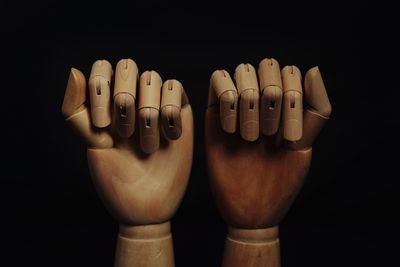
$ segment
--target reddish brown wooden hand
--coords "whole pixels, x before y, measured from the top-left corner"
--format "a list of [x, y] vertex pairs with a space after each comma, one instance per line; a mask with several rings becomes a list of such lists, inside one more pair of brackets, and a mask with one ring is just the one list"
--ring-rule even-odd
[[[209, 178], [219, 210], [230, 227], [226, 241], [223, 263], [223, 267], [258, 267], [262, 266], [275, 267], [280, 266], [278, 225], [297, 195], [304, 181], [311, 162], [312, 143], [329, 116], [331, 111], [329, 100], [318, 68], [309, 69], [305, 77], [305, 91], [303, 95], [300, 70], [293, 66], [282, 69], [282, 79], [278, 62], [273, 59], [265, 59], [259, 64], [258, 77], [254, 68], [248, 64], [242, 64], [237, 67], [234, 75], [235, 85], [227, 72], [223, 70], [215, 71], [211, 77], [209, 96], [209, 106], [206, 112], [205, 127], [205, 145]], [[303, 111], [303, 96], [307, 105]]]
[[239, 228], [247, 229], [264, 228], [277, 225], [287, 211], [300, 189], [308, 170], [311, 160], [311, 149], [300, 151], [287, 150], [283, 145], [276, 147], [272, 138], [262, 136], [256, 141], [251, 143], [242, 139], [238, 133], [231, 135], [224, 133], [219, 125], [219, 115], [215, 108], [209, 108], [206, 115], [206, 137], [207, 161], [211, 185], [220, 211], [229, 225]]
[[[287, 67], [282, 70], [283, 83], [280, 82], [281, 77], [278, 64], [275, 60], [265, 59], [260, 63], [259, 76], [261, 92], [259, 93], [257, 78], [254, 68], [250, 65], [239, 65], [235, 73], [236, 88], [234, 88], [228, 74], [224, 71], [216, 71], [212, 76], [210, 88], [209, 107], [206, 113], [206, 142], [207, 164], [211, 183], [219, 209], [229, 225], [240, 228], [250, 229], [270, 227], [278, 224], [287, 211], [300, 189], [309, 168], [311, 160], [311, 144], [315, 137], [330, 114], [330, 104], [318, 68], [314, 68], [307, 72], [304, 93], [307, 106], [303, 113], [302, 101], [288, 95], [295, 91], [302, 99], [301, 73], [295, 66]], [[240, 132], [228, 133], [224, 128], [230, 131], [235, 130], [234, 113], [240, 109]], [[230, 101], [230, 110], [226, 111], [224, 105]], [[263, 109], [276, 112], [271, 114], [266, 114]], [[302, 117], [293, 124], [292, 120], [298, 116]], [[267, 94], [271, 87], [275, 90], [272, 94]], [[247, 106], [249, 101], [253, 101], [252, 107]], [[249, 92], [252, 99], [248, 98], [249, 93], [243, 97], [244, 93]], [[277, 123], [276, 129], [269, 124]], [[290, 141], [300, 135], [299, 140]], [[258, 103], [261, 94], [261, 104]], [[220, 103], [218, 107], [218, 94]]]

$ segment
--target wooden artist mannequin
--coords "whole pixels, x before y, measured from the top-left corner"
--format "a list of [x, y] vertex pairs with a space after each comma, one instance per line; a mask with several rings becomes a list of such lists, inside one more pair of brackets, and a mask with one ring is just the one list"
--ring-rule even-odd
[[[90, 100], [90, 107], [85, 105], [86, 95], [86, 79], [78, 69], [71, 69], [62, 107], [62, 112], [67, 121], [88, 144], [87, 154], [90, 169], [95, 186], [107, 209], [120, 222], [120, 227], [116, 250], [115, 267], [152, 267], [161, 266], [170, 267], [174, 266], [172, 239], [169, 221], [178, 207], [185, 191], [191, 167], [193, 148], [193, 120], [191, 108], [182, 85], [177, 80], [168, 80], [163, 85], [159, 75], [154, 71], [146, 71], [139, 77], [136, 63], [128, 58], [117, 63], [114, 80], [114, 91], [111, 90], [111, 78], [113, 73], [111, 64], [104, 60], [96, 61], [93, 65], [88, 83]], [[140, 87], [136, 90], [138, 79]]]
[[[300, 190], [311, 162], [312, 143], [331, 114], [331, 106], [318, 67], [312, 68], [305, 75], [303, 93], [300, 70], [294, 66], [287, 66], [281, 70], [277, 61], [273, 59], [265, 59], [260, 62], [258, 70], [258, 80], [255, 68], [249, 64], [241, 64], [236, 68], [233, 80], [225, 70], [217, 70], [211, 75], [208, 105], [205, 122], [205, 140], [208, 170], [211, 186], [219, 208], [229, 227], [223, 260], [223, 267], [280, 267], [280, 259], [278, 225]], [[306, 105], [303, 111], [303, 98]]]

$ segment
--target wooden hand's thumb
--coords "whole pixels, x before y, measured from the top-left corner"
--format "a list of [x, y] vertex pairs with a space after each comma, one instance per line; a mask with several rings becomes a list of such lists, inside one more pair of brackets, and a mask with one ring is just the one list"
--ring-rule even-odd
[[297, 142], [294, 142], [289, 145], [289, 148], [296, 150], [302, 150], [310, 148], [321, 130], [325, 124], [329, 119], [331, 112], [331, 106], [323, 80], [318, 67], [314, 67], [307, 72], [305, 78], [305, 99], [307, 106], [304, 111], [303, 118], [303, 135], [302, 139]]
[[80, 136], [86, 141], [89, 147], [96, 148], [111, 148], [113, 145], [113, 141], [111, 136], [107, 131], [96, 128], [91, 124], [89, 111], [85, 104], [86, 98], [86, 81], [84, 75], [78, 70], [72, 67], [67, 85], [62, 106], [62, 113], [65, 119]]

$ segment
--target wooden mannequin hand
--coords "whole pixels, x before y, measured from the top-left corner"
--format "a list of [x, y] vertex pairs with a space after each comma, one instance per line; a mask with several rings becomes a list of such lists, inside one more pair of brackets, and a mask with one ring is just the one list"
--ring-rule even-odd
[[[255, 68], [248, 64], [242, 64], [237, 67], [234, 75], [235, 85], [226, 71], [214, 71], [210, 81], [209, 104], [206, 114], [205, 130], [207, 163], [210, 181], [219, 210], [230, 227], [226, 246], [223, 266], [279, 266], [279, 248], [277, 238], [278, 234], [276, 226], [285, 214], [301, 188], [311, 162], [312, 143], [330, 114], [331, 108], [318, 67], [310, 69], [305, 76], [305, 92], [302, 94], [301, 76], [300, 71], [294, 66], [285, 67], [282, 71], [282, 79], [278, 62], [273, 59], [264, 59], [260, 64], [258, 71], [259, 85]], [[253, 251], [248, 244], [259, 243]], [[307, 105], [303, 112], [303, 95]], [[239, 116], [240, 126], [235, 124]], [[238, 127], [241, 133], [234, 133]]]
[[[192, 112], [182, 85], [176, 80], [166, 81], [163, 86], [160, 76], [154, 71], [143, 73], [140, 78], [137, 109], [136, 104], [136, 85], [138, 77], [138, 70], [134, 61], [128, 59], [120, 61], [117, 65], [115, 75], [114, 98], [111, 97], [110, 86], [112, 71], [110, 63], [104, 60], [96, 61], [93, 65], [89, 81], [89, 87], [91, 107], [85, 106], [86, 90], [86, 80], [82, 73], [76, 69], [71, 70], [62, 108], [63, 116], [88, 144], [87, 156], [90, 169], [95, 186], [106, 207], [121, 225], [119, 241], [116, 258], [116, 266], [173, 266], [173, 260], [160, 257], [152, 259], [151, 250], [145, 246], [132, 242], [125, 244], [125, 239], [137, 240], [166, 238], [170, 235], [168, 222], [175, 212], [185, 192], [191, 167], [193, 147], [193, 121]], [[135, 128], [135, 115], [138, 121]], [[145, 255], [138, 256], [141, 250]], [[143, 226], [152, 225], [149, 229]], [[129, 254], [132, 249], [134, 255]], [[163, 261], [163, 265], [156, 265]], [[158, 253], [157, 247], [154, 253]]]

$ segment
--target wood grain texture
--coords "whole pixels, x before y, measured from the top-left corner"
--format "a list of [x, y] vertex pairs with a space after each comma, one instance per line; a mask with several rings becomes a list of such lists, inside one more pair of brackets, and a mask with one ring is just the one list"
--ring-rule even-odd
[[168, 223], [140, 226], [128, 226], [120, 225], [120, 232], [117, 240], [117, 244], [115, 262], [115, 267], [174, 267], [174, 257], [172, 240], [172, 236], [170, 230], [170, 223]]
[[255, 229], [271, 227], [277, 225], [286, 213], [299, 191], [310, 166], [312, 150], [294, 151], [287, 149], [275, 139], [263, 136], [254, 142], [248, 142], [240, 138], [239, 133], [231, 134], [225, 133], [220, 126], [218, 109], [214, 107], [209, 107], [206, 113], [205, 136], [206, 158], [210, 182], [220, 211], [228, 224], [233, 227], [245, 229]]
[[[94, 185], [108, 211], [120, 224], [120, 229], [115, 256], [115, 267], [174, 267], [173, 244], [169, 221], [176, 211], [186, 190], [192, 163], [193, 149], [193, 117], [191, 108], [182, 85], [176, 80], [166, 81], [166, 84], [179, 84], [178, 93], [171, 87], [166, 88], [174, 94], [164, 98], [166, 119], [170, 130], [173, 118], [174, 132], [163, 131], [160, 136], [159, 127], [160, 121], [161, 77], [155, 72], [145, 72], [146, 81], [141, 83], [138, 105], [140, 110], [135, 110], [136, 82], [138, 74], [137, 67], [133, 60], [128, 59], [118, 62], [114, 92], [114, 98], [110, 99], [110, 83], [112, 71], [111, 64], [104, 60], [95, 62], [89, 79], [90, 105], [85, 105], [86, 95], [86, 79], [78, 69], [71, 69], [62, 107], [62, 113], [68, 123], [88, 145], [87, 154], [89, 167]], [[169, 109], [171, 105], [179, 112], [174, 112]], [[114, 114], [111, 122], [111, 109], [113, 105]], [[135, 123], [136, 113], [140, 119]], [[145, 116], [141, 116], [142, 110]]]
[[115, 135], [115, 147], [110, 149], [88, 149], [87, 153], [89, 165], [93, 181], [98, 192], [108, 210], [120, 223], [128, 225], [141, 225], [162, 223], [168, 221], [175, 212], [179, 205], [186, 189], [191, 167], [193, 148], [193, 119], [190, 105], [185, 105], [181, 111], [183, 128], [181, 137], [176, 140], [161, 139], [159, 149], [150, 155], [141, 151], [137, 134], [129, 139], [123, 139]]
[[275, 227], [263, 229], [250, 230], [246, 229], [238, 229], [230, 227], [228, 235], [226, 239], [223, 261], [222, 267], [280, 267], [280, 254], [278, 232], [278, 227]]
[[[209, 105], [205, 118], [205, 138], [206, 160], [210, 182], [219, 210], [230, 227], [226, 240], [222, 267], [280, 267], [280, 253], [277, 226], [285, 215], [302, 187], [311, 162], [312, 144], [323, 126], [329, 117], [331, 109], [324, 84], [317, 67], [306, 73], [305, 96], [302, 92], [301, 75], [299, 69], [294, 66], [286, 66], [280, 74], [278, 61], [271, 59], [265, 59], [260, 64], [258, 71], [262, 93], [260, 110], [261, 118], [259, 125], [250, 131], [258, 134], [243, 134], [243, 120], [247, 120], [245, 109], [251, 105], [242, 105], [247, 96], [240, 92], [240, 112], [236, 115], [236, 107], [231, 104], [229, 113], [219, 111], [217, 106], [223, 107], [223, 103], [219, 98], [219, 103], [213, 95], [217, 78], [221, 81], [226, 80], [227, 74], [216, 76], [210, 80]], [[240, 134], [231, 129], [227, 132], [224, 122], [227, 114], [240, 121]], [[250, 67], [242, 76], [235, 75], [237, 87], [251, 88], [256, 86], [242, 86], [250, 71]], [[220, 86], [220, 91], [227, 90], [228, 86]], [[303, 110], [303, 96], [306, 104]], [[260, 130], [264, 135], [258, 136]]]

